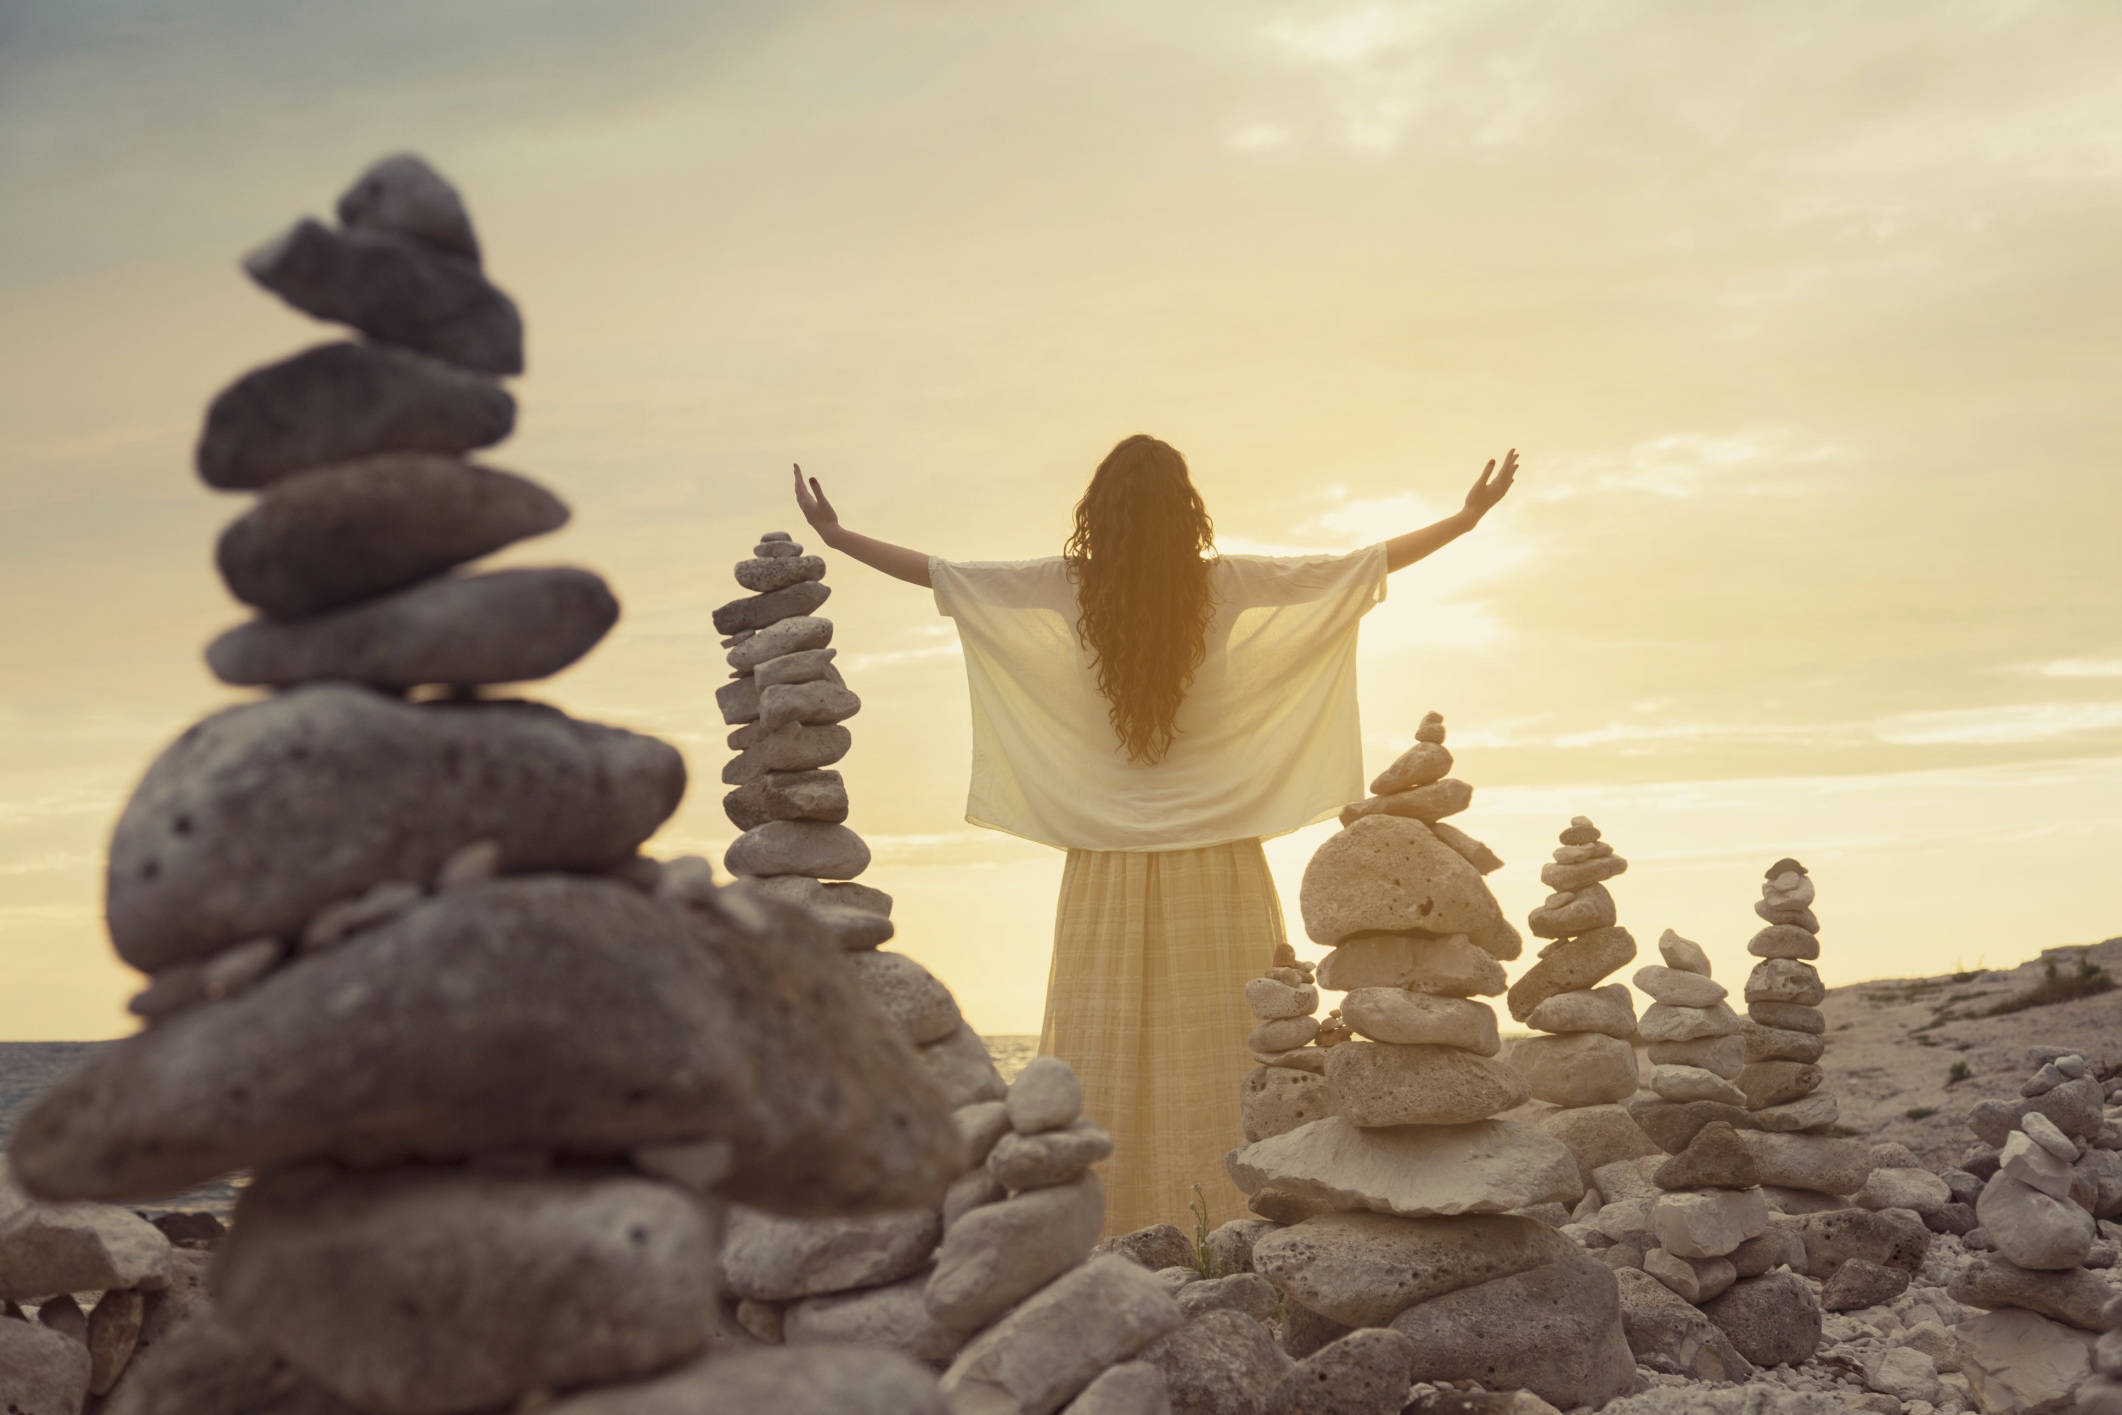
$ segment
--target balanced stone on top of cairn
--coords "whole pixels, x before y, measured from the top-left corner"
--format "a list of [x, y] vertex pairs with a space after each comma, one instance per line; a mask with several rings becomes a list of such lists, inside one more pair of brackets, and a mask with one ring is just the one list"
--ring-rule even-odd
[[[1254, 1238], [1250, 1263], [1284, 1293], [1286, 1333], [1306, 1333], [1299, 1357], [1354, 1328], [1389, 1326], [1412, 1340], [1414, 1381], [1478, 1379], [1490, 1388], [1527, 1388], [1560, 1408], [1602, 1404], [1634, 1378], [1613, 1273], [1548, 1224], [1515, 1211], [1578, 1199], [1584, 1189], [1575, 1158], [1563, 1143], [1537, 1126], [1496, 1117], [1526, 1101], [1526, 1080], [1496, 1058], [1501, 1043], [1493, 1009], [1477, 999], [1505, 991], [1502, 965], [1523, 946], [1480, 876], [1498, 864], [1489, 850], [1441, 820], [1468, 805], [1472, 787], [1450, 778], [1442, 718], [1428, 714], [1413, 747], [1372, 784], [1375, 795], [1343, 812], [1345, 828], [1321, 845], [1304, 872], [1300, 904], [1308, 936], [1331, 949], [1308, 980], [1290, 952], [1247, 992], [1263, 1024], [1250, 1040], [1262, 1067], [1248, 1079], [1245, 1112], [1250, 1143], [1230, 1156], [1227, 1166], [1255, 1212], [1283, 1227]], [[1347, 991], [1338, 1015], [1353, 1037], [1330, 1032], [1301, 1042], [1317, 998], [1315, 985]]]
[[111, 1415], [191, 1415], [239, 1407], [418, 1415], [524, 1408], [615, 1414], [664, 1406], [634, 1382], [754, 1392], [757, 1408], [839, 1410], [860, 1390], [907, 1412], [942, 1412], [934, 1377], [906, 1358], [866, 1350], [713, 1356], [742, 1338], [722, 1317], [714, 1264], [725, 1199], [804, 1216], [933, 1205], [958, 1167], [964, 1143], [927, 1071], [869, 1002], [809, 913], [714, 886], [705, 861], [658, 863], [636, 853], [683, 796], [683, 760], [663, 742], [479, 690], [554, 672], [609, 629], [618, 607], [597, 576], [571, 569], [452, 573], [475, 558], [562, 523], [567, 509], [542, 487], [458, 456], [507, 433], [514, 403], [489, 377], [523, 367], [515, 306], [487, 281], [457, 193], [417, 157], [379, 162], [339, 202], [340, 226], [307, 221], [245, 261], [251, 276], [307, 313], [352, 325], [366, 340], [326, 344], [239, 379], [210, 409], [198, 465], [209, 484], [260, 492], [220, 540], [223, 579], [260, 617], [215, 641], [209, 661], [226, 680], [281, 690], [193, 725], [152, 766], [119, 819], [108, 856], [107, 919], [119, 956], [151, 977], [133, 1004], [148, 1030], [92, 1054], [24, 1116], [10, 1143], [13, 1176], [38, 1199], [146, 1200], [237, 1171], [252, 1175], [213, 1265], [211, 1309], [158, 1339], [111, 1395]]
[[1627, 863], [1587, 817], [1578, 816], [1562, 831], [1551, 862], [1542, 868], [1541, 881], [1555, 891], [1527, 920], [1533, 935], [1549, 940], [1535, 964], [1509, 990], [1507, 1002], [1513, 1018], [1543, 1035], [1516, 1043], [1509, 1063], [1527, 1078], [1532, 1097], [1557, 1107], [1540, 1122], [1570, 1146], [1587, 1184], [1599, 1166], [1657, 1152], [1624, 1106], [1638, 1092], [1638, 1069], [1632, 1040], [1638, 1028], [1632, 999], [1626, 984], [1601, 982], [1636, 956], [1634, 937], [1617, 923], [1617, 909], [1605, 882], [1626, 871]]

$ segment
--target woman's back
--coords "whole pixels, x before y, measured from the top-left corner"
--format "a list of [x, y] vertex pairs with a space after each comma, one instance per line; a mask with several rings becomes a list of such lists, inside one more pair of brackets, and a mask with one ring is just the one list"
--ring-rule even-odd
[[1061, 847], [1106, 850], [1167, 850], [1286, 832], [1329, 816], [1362, 793], [1354, 656], [1358, 621], [1384, 594], [1386, 559], [1382, 544], [1347, 555], [1285, 558], [1221, 556], [1208, 567], [1213, 613], [1202, 642], [1203, 656], [1173, 723], [1173, 740], [1161, 761], [1131, 761], [1116, 739], [1108, 701], [1097, 687], [1094, 654], [1079, 632], [1079, 584], [1061, 557], [1015, 562], [929, 562], [939, 611], [958, 622], [971, 692], [974, 753], [968, 820]]

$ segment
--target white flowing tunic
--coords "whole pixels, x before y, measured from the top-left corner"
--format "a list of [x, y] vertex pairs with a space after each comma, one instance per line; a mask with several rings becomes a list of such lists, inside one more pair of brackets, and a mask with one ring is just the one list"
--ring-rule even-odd
[[1364, 795], [1355, 666], [1358, 622], [1386, 594], [1386, 548], [1381, 543], [1346, 555], [1302, 557], [1223, 556], [1209, 572], [1217, 611], [1205, 637], [1205, 656], [1181, 708], [1170, 753], [1158, 764], [1130, 763], [1111, 724], [1108, 701], [1098, 692], [1091, 652], [1078, 638], [1076, 588], [1061, 557], [1011, 562], [928, 562], [938, 609], [955, 620], [962, 640], [972, 708], [973, 758], [967, 821], [1057, 847], [1105, 851], [1165, 851], [1283, 834], [1328, 817]]

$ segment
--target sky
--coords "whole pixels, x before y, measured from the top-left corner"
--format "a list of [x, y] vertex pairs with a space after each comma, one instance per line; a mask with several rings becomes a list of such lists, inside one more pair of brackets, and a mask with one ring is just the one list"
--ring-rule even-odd
[[[211, 571], [211, 539], [245, 502], [200, 486], [188, 465], [204, 404], [231, 378], [329, 335], [244, 280], [235, 262], [392, 150], [421, 151], [466, 193], [493, 276], [524, 308], [529, 341], [518, 434], [486, 458], [555, 488], [576, 518], [497, 563], [580, 563], [608, 576], [626, 615], [599, 651], [531, 695], [677, 743], [695, 786], [650, 851], [721, 853], [722, 666], [708, 620], [759, 531], [805, 533], [786, 493], [790, 461], [820, 476], [849, 527], [956, 559], [1048, 555], [1102, 452], [1138, 430], [1184, 450], [1229, 551], [1348, 550], [1450, 512], [1485, 459], [1520, 448], [1521, 485], [1475, 534], [1396, 577], [1361, 638], [1365, 757], [1382, 768], [1436, 708], [1475, 799], [1459, 823], [1509, 861], [1489, 882], [1514, 919], [1539, 902], [1538, 866], [1570, 815], [1591, 814], [1633, 866], [1612, 890], [1645, 951], [1667, 926], [1701, 942], [1736, 988], [1762, 868], [1792, 854], [1814, 870], [1829, 982], [2000, 964], [2122, 932], [2122, 479], [2122, 8], [2065, 0], [1890, 0], [1864, 5], [1713, 0], [1127, 0], [760, 3], [522, 0], [0, 0], [0, 890], [0, 1037], [117, 1036], [137, 979], [111, 957], [99, 918], [103, 843], [145, 765], [191, 720], [244, 696], [211, 680], [199, 650], [241, 615]], [[969, 743], [962, 661], [928, 594], [829, 556], [840, 667], [865, 704], [843, 771], [907, 951], [943, 977], [983, 1032], [1037, 1030], [1061, 855], [963, 822]], [[1324, 825], [1268, 845], [1295, 934], [1297, 881]]]

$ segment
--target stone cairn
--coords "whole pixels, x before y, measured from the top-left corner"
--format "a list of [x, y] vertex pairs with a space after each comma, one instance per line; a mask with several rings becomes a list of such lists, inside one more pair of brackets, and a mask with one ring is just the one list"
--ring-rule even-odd
[[[834, 666], [833, 623], [815, 612], [829, 597], [823, 558], [810, 555], [784, 531], [764, 533], [750, 558], [737, 564], [734, 578], [753, 594], [717, 608], [712, 616], [733, 672], [716, 697], [725, 722], [735, 726], [727, 744], [738, 753], [723, 769], [725, 813], [742, 832], [723, 857], [725, 866], [760, 893], [822, 911], [851, 950], [868, 949], [891, 938], [890, 895], [852, 881], [871, 863], [867, 844], [845, 824], [850, 804], [841, 774], [826, 768], [844, 757], [853, 741], [845, 722], [862, 706]], [[974, 1037], [978, 1063], [986, 1064], [986, 1053]]]
[[1811, 907], [1816, 890], [1803, 864], [1786, 858], [1769, 867], [1755, 911], [1767, 924], [1749, 941], [1749, 952], [1762, 960], [1748, 977], [1744, 994], [1752, 1027], [1746, 1031], [1746, 1061], [1735, 1079], [1758, 1129], [1781, 1132], [1821, 1130], [1839, 1119], [1839, 1106], [1832, 1094], [1818, 1092], [1825, 1075], [1817, 1064], [1824, 1047], [1825, 1017], [1818, 1009], [1827, 989], [1811, 961], [1819, 956], [1819, 922]]
[[[1571, 1149], [1537, 1125], [1497, 1117], [1528, 1099], [1527, 1080], [1503, 1062], [1494, 1010], [1477, 999], [1505, 991], [1503, 964], [1523, 946], [1481, 876], [1501, 864], [1488, 849], [1442, 820], [1467, 808], [1473, 788], [1452, 778], [1442, 718], [1428, 714], [1413, 746], [1372, 784], [1373, 796], [1343, 811], [1344, 827], [1313, 855], [1300, 888], [1307, 935], [1331, 949], [1309, 979], [1288, 953], [1246, 992], [1263, 1024], [1250, 1040], [1261, 1066], [1245, 1082], [1246, 1144], [1227, 1165], [1263, 1223], [1251, 1230], [1249, 1264], [1282, 1292], [1288, 1352], [1328, 1366], [1399, 1361], [1395, 1410], [1408, 1382], [1478, 1381], [1489, 1390], [1525, 1389], [1561, 1408], [1599, 1404], [1629, 1387], [1634, 1375], [1612, 1272], [1547, 1223], [1517, 1211], [1577, 1201], [1584, 1187]], [[1310, 1026], [1320, 986], [1346, 991], [1334, 1027]]]
[[1598, 1166], [1657, 1152], [1624, 1106], [1638, 1092], [1638, 1066], [1632, 1041], [1638, 1027], [1628, 986], [1601, 981], [1636, 957], [1635, 939], [1617, 921], [1617, 907], [1605, 882], [1625, 872], [1627, 865], [1590, 820], [1579, 815], [1561, 833], [1552, 861], [1542, 868], [1541, 881], [1554, 891], [1527, 919], [1533, 935], [1548, 940], [1537, 961], [1509, 990], [1506, 1002], [1514, 1019], [1545, 1035], [1518, 1042], [1509, 1055], [1510, 1064], [1526, 1077], [1532, 1098], [1557, 1108], [1540, 1121], [1571, 1148], [1586, 1184]]
[[952, 1108], [965, 1162], [937, 1203], [865, 1216], [810, 1217], [733, 1204], [718, 1260], [737, 1323], [758, 1343], [808, 1349], [845, 1343], [893, 1349], [942, 1371], [941, 1388], [954, 1410], [1055, 1410], [1072, 1399], [1163, 1401], [1166, 1377], [1142, 1355], [1186, 1316], [1133, 1253], [1093, 1255], [1105, 1217], [1102, 1184], [1090, 1168], [1113, 1151], [1109, 1134], [1081, 1114], [1081, 1086], [1065, 1061], [1038, 1057], [1007, 1087], [946, 986], [911, 957], [877, 948], [893, 936], [890, 895], [852, 880], [869, 865], [868, 846], [845, 824], [850, 804], [840, 773], [826, 769], [852, 746], [846, 722], [861, 706], [833, 664], [832, 622], [814, 613], [826, 600], [825, 563], [782, 532], [766, 532], [735, 577], [752, 595], [719, 608], [714, 615], [734, 675], [717, 693], [737, 756], [724, 768], [726, 814], [743, 831], [724, 857], [744, 896], [801, 905], [828, 928], [856, 982], [910, 1045]]
[[[139, 1201], [239, 1171], [251, 1176], [212, 1264], [210, 1305], [188, 1271], [184, 1309], [111, 1391], [111, 1415], [210, 1415], [269, 1408], [323, 1415], [435, 1415], [507, 1409], [598, 1415], [684, 1409], [944, 1411], [934, 1374], [904, 1356], [873, 1350], [752, 1351], [715, 1287], [725, 1203], [806, 1218], [932, 1209], [963, 1165], [964, 1140], [939, 1086], [843, 962], [844, 926], [755, 891], [717, 888], [705, 860], [654, 862], [636, 852], [681, 800], [685, 767], [668, 744], [487, 691], [557, 671], [596, 644], [618, 613], [601, 579], [572, 568], [457, 573], [467, 562], [565, 521], [563, 504], [527, 479], [462, 459], [510, 430], [514, 402], [493, 378], [522, 368], [520, 319], [487, 279], [458, 194], [417, 157], [379, 162], [339, 201], [337, 226], [307, 219], [244, 262], [253, 278], [301, 311], [352, 326], [364, 339], [327, 343], [243, 377], [213, 401], [197, 460], [209, 485], [259, 493], [219, 541], [223, 579], [260, 616], [215, 641], [208, 662], [227, 681], [275, 691], [194, 724], [152, 766], [119, 820], [110, 848], [106, 913], [117, 953], [151, 978], [133, 1005], [147, 1030], [91, 1056], [24, 1117], [10, 1142], [13, 1177], [35, 1201]], [[67, 1270], [69, 1283], [154, 1286], [152, 1254], [139, 1269]], [[74, 1412], [80, 1396], [64, 1392], [14, 1408]]]
[[1967, 1360], [1965, 1368], [1983, 1409], [2019, 1409], [2031, 1405], [2026, 1354], [2044, 1352], [2051, 1380], [2088, 1362], [2093, 1373], [2077, 1390], [2077, 1409], [2087, 1415], [2122, 1413], [2122, 1286], [2111, 1281], [2122, 1239], [2122, 1151], [2122, 1111], [2106, 1103], [2122, 1100], [2122, 1066], [2113, 1058], [2045, 1046], [2032, 1051], [2035, 1070], [2016, 1101], [1984, 1101], [1972, 1108], [1967, 1123], [1980, 1142], [1942, 1180], [1958, 1204], [1972, 1200], [1977, 1226], [1964, 1235], [1973, 1257], [1948, 1288], [1954, 1301], [1987, 1310], [1960, 1322], [1954, 1330]]

